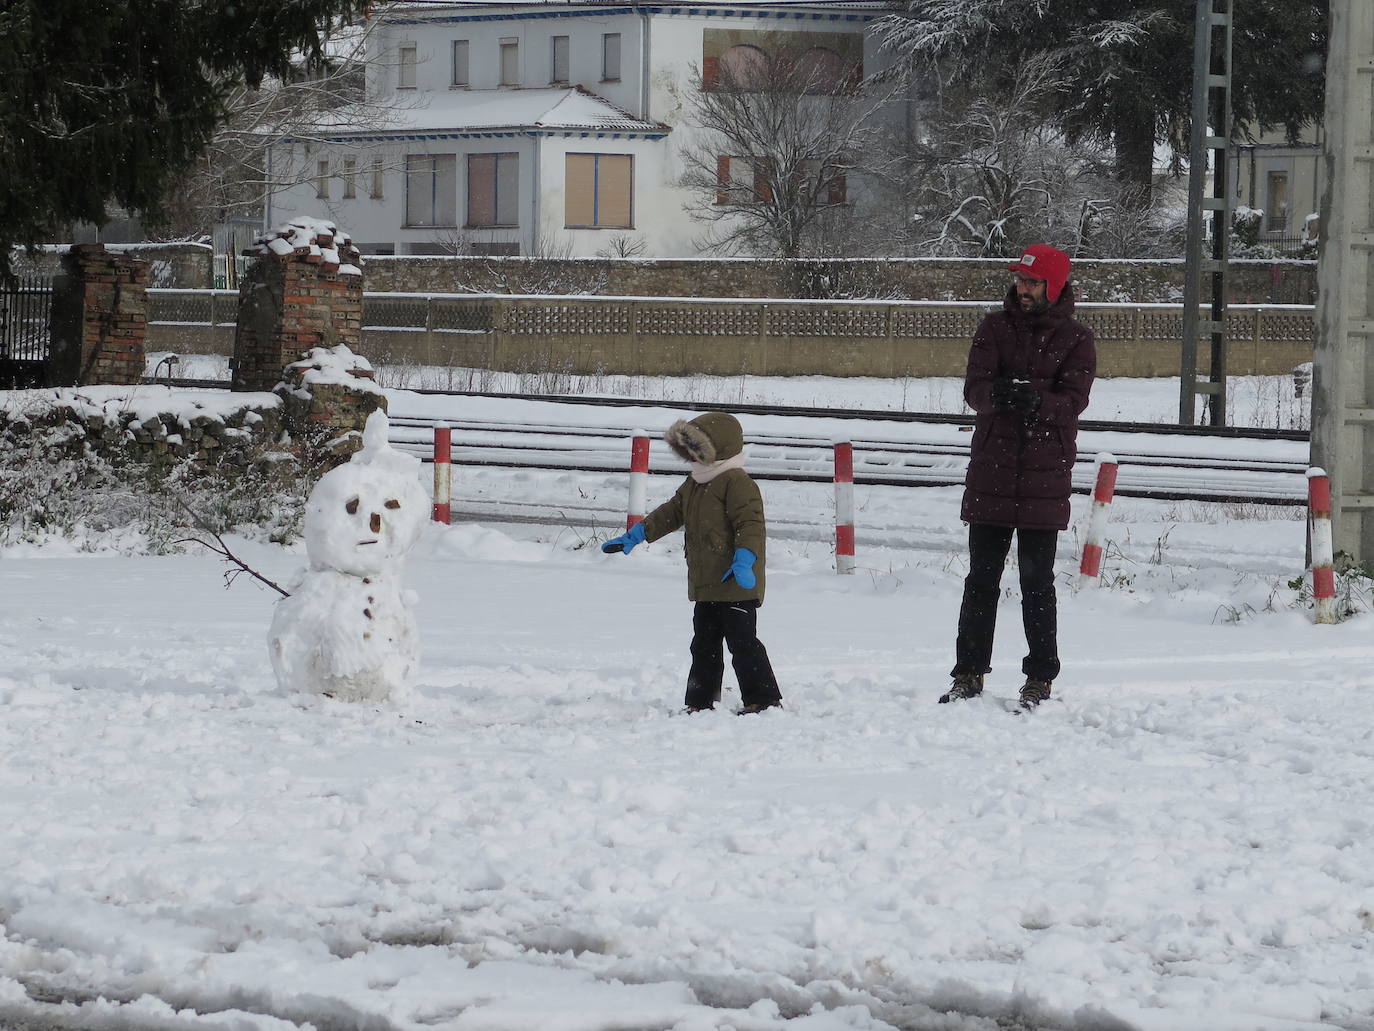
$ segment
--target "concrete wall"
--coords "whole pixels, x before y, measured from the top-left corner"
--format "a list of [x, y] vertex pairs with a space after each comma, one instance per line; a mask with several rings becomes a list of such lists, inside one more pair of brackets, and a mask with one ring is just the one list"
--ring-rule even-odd
[[[808, 375], [905, 377], [962, 375], [972, 334], [990, 302], [889, 302], [745, 301], [673, 298], [448, 296], [365, 293], [361, 351], [372, 363], [466, 367], [521, 372], [544, 371], [653, 375]], [[1084, 304], [1078, 314], [1097, 334], [1100, 375], [1143, 377], [1178, 375], [1182, 306]], [[1285, 374], [1312, 357], [1312, 309], [1292, 306], [1246, 306], [1231, 309], [1229, 374]], [[196, 295], [156, 292], [148, 348], [193, 353], [226, 353], [223, 348], [200, 350], [205, 333], [229, 333], [224, 327], [194, 326]], [[203, 297], [199, 314], [208, 318], [209, 299]], [[178, 319], [163, 320], [168, 306]]]

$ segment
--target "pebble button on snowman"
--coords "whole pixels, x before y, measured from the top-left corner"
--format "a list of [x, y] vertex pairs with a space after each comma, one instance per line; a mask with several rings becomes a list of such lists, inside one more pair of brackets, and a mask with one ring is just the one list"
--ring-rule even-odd
[[363, 447], [349, 461], [324, 474], [310, 495], [304, 519], [304, 538], [310, 566], [300, 572], [292, 593], [277, 603], [269, 635], [269, 648], [274, 671], [282, 690], [318, 694], [349, 701], [375, 701], [399, 697], [418, 658], [418, 639], [414, 615], [415, 595], [400, 588], [401, 566], [426, 526], [429, 500], [419, 481], [420, 459], [391, 448], [387, 441], [388, 417], [379, 410], [369, 415], [363, 434]]

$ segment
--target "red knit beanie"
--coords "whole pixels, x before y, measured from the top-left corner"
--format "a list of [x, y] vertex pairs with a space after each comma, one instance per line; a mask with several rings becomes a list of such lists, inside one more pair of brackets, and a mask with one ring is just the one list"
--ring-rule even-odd
[[1046, 281], [1048, 300], [1052, 303], [1057, 301], [1062, 290], [1070, 275], [1071, 263], [1069, 256], [1062, 251], [1047, 245], [1037, 244], [1027, 247], [1019, 261], [1008, 267], [1010, 271]]

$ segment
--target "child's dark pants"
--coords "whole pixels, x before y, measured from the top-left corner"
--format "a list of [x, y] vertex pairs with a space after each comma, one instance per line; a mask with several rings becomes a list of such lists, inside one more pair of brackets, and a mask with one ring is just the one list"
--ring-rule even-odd
[[766, 706], [780, 702], [780, 693], [766, 649], [757, 637], [756, 620], [759, 601], [738, 602], [697, 602], [693, 617], [694, 634], [690, 648], [692, 659], [685, 700], [688, 709], [711, 708], [720, 698], [724, 669], [723, 643], [729, 647], [743, 705]]

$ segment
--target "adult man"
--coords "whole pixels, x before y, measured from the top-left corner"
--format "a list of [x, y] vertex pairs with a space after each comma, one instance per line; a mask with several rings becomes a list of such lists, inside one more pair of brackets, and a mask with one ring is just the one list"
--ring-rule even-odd
[[1020, 707], [1031, 710], [1050, 696], [1052, 682], [1059, 672], [1054, 564], [1058, 532], [1067, 527], [1079, 413], [1086, 408], [1097, 362], [1092, 331], [1072, 318], [1074, 307], [1070, 257], [1052, 246], [1032, 245], [1010, 269], [1015, 277], [1000, 311], [986, 316], [975, 333], [967, 364], [964, 395], [976, 418], [960, 518], [969, 524], [969, 573], [965, 579], [950, 690], [938, 699], [942, 703], [980, 695], [991, 660], [1001, 576], [1014, 532], [1017, 539], [1023, 622], [1028, 648], [1021, 668], [1027, 678], [1020, 692]]

